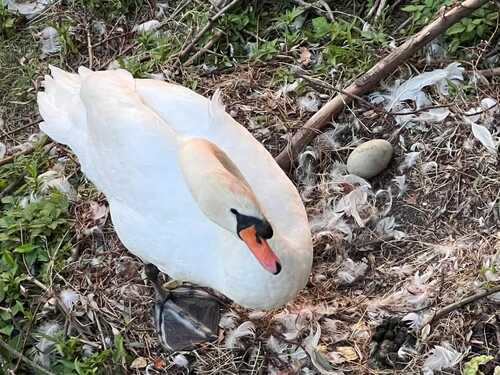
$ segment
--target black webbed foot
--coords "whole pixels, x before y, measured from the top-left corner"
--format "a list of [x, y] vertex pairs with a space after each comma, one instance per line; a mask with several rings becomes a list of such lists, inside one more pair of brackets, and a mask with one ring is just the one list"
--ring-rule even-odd
[[145, 269], [147, 277], [151, 280], [157, 296], [154, 313], [155, 327], [159, 336], [160, 340], [166, 349], [175, 351], [182, 350], [187, 350], [200, 343], [217, 339], [218, 325], [220, 318], [220, 305], [218, 301], [208, 293], [200, 289], [183, 287], [180, 287], [173, 290], [167, 290], [163, 289], [158, 280], [158, 269], [153, 265], [148, 264]]

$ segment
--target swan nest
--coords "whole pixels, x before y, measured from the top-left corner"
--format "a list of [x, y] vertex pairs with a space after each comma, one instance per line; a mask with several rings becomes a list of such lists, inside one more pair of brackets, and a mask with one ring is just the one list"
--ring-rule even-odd
[[[59, 355], [48, 337], [65, 330], [85, 341], [82, 356], [113, 346], [114, 338], [121, 336], [128, 356], [123, 366], [133, 373], [187, 373], [188, 369], [200, 374], [365, 374], [369, 373], [432, 374], [446, 369], [454, 373], [479, 356], [491, 356], [487, 374], [500, 364], [500, 292], [486, 297], [432, 321], [435, 311], [500, 282], [500, 185], [498, 145], [500, 130], [500, 88], [474, 75], [466, 75], [458, 62], [428, 70], [425, 76], [399, 71], [381, 90], [366, 97], [373, 105], [399, 114], [393, 117], [357, 103], [302, 152], [292, 178], [299, 189], [309, 215], [314, 244], [314, 266], [308, 285], [288, 306], [273, 312], [249, 311], [232, 305], [221, 318], [219, 340], [190, 352], [167, 354], [160, 349], [151, 320], [153, 293], [145, 280], [142, 263], [125, 250], [114, 232], [105, 198], [80, 176], [76, 161], [63, 145], [51, 146], [48, 161], [38, 177], [40, 194], [23, 198], [26, 206], [53, 189], [62, 191], [71, 202], [72, 235], [73, 253], [50, 283], [57, 291], [56, 296], [38, 295], [40, 317], [31, 331], [36, 336], [34, 360], [46, 367]], [[196, 77], [196, 91], [209, 97], [217, 87], [222, 90], [227, 110], [276, 156], [283, 147], [290, 129], [297, 128], [333, 95], [327, 85], [311, 85], [299, 76], [277, 86], [272, 84], [278, 66], [268, 65], [243, 66], [208, 74], [205, 66]], [[389, 140], [394, 147], [394, 156], [388, 168], [370, 181], [348, 174], [345, 165], [349, 153], [362, 142], [377, 138]], [[0, 158], [25, 150], [36, 141], [36, 127], [29, 127], [0, 142]], [[0, 108], [11, 131], [15, 126], [10, 114]], [[467, 98], [464, 87], [476, 87], [475, 95]], [[417, 108], [455, 104], [414, 113]], [[61, 304], [66, 307], [67, 317], [56, 308]], [[38, 79], [46, 69], [45, 64], [37, 74]]]

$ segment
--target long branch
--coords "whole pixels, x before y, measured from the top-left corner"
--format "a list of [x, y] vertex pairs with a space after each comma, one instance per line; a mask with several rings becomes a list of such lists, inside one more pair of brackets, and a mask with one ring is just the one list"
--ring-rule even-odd
[[9, 352], [10, 354], [24, 362], [32, 368], [46, 375], [55, 375], [54, 373], [47, 370], [36, 363], [24, 355], [8, 345], [7, 343], [0, 339], [0, 347], [1, 347]]
[[405, 42], [376, 64], [367, 72], [344, 90], [349, 95], [339, 94], [327, 103], [306, 122], [296, 133], [285, 148], [276, 159], [281, 168], [288, 172], [291, 168], [293, 162], [304, 147], [310, 143], [328, 124], [338, 114], [349, 104], [353, 101], [353, 96], [360, 96], [372, 89], [383, 79], [389, 76], [397, 67], [403, 63], [417, 51], [445, 31], [451, 26], [470, 14], [489, 1], [487, 0], [466, 0], [439, 17]]
[[473, 295], [465, 298], [457, 302], [451, 304], [436, 312], [431, 321], [435, 321], [443, 316], [449, 314], [450, 312], [460, 308], [466, 305], [474, 302], [478, 300], [499, 292], [500, 292], [500, 284], [499, 286], [493, 287], [489, 289]]

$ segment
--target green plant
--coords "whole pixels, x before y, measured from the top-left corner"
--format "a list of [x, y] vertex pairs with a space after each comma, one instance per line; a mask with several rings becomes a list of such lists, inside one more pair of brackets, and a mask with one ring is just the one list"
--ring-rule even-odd
[[311, 20], [310, 27], [306, 32], [306, 36], [311, 43], [321, 43], [324, 45], [323, 50], [323, 56], [327, 65], [328, 66], [341, 64], [357, 70], [364, 70], [371, 62], [373, 54], [371, 51], [376, 48], [386, 44], [385, 34], [379, 31], [362, 31], [358, 20], [354, 19], [349, 22], [340, 18], [334, 22], [330, 22], [324, 17], [316, 17]]
[[[449, 50], [452, 52], [456, 51], [459, 46], [467, 46], [487, 37], [496, 26], [499, 13], [494, 4], [488, 4], [477, 10], [468, 17], [455, 24], [446, 31], [446, 40], [450, 43]], [[410, 14], [413, 24], [411, 29], [417, 27], [421, 27], [429, 23], [437, 15], [439, 10], [443, 7], [449, 6], [455, 3], [453, 0], [416, 0], [401, 9]]]
[[264, 61], [272, 59], [279, 51], [278, 42], [277, 40], [267, 41], [258, 43], [254, 43], [250, 44], [250, 48], [249, 55], [250, 58], [256, 60]]
[[4, 0], [0, 0], [0, 35], [6, 38], [13, 35], [15, 28], [15, 24], [16, 18], [7, 10], [7, 5]]
[[[57, 337], [55, 342], [57, 351], [57, 358], [54, 365], [51, 370], [58, 374], [67, 374], [90, 375], [110, 373], [117, 374], [125, 373], [124, 368], [128, 360], [128, 355], [124, 347], [123, 337], [120, 334], [114, 337], [113, 347], [90, 355], [86, 357], [82, 356], [83, 348], [83, 344], [78, 338], [74, 337], [65, 338], [63, 337]], [[112, 368], [112, 372], [108, 371], [106, 373], [106, 368]]]
[[130, 15], [137, 11], [139, 8], [145, 4], [145, 0], [78, 0], [79, 4], [87, 10], [89, 10], [97, 15], [106, 19], [123, 16], [124, 15]]
[[58, 32], [59, 36], [59, 40], [61, 44], [64, 54], [70, 53], [74, 53], [74, 54], [78, 53], [78, 50], [73, 39], [71, 32], [71, 26], [72, 26], [70, 22], [63, 22], [53, 26]]

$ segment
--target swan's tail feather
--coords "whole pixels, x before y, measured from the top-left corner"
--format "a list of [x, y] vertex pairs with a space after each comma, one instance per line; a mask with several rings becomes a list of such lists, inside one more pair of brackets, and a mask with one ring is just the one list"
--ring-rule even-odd
[[[69, 146], [74, 152], [78, 156], [82, 169], [87, 176], [92, 179], [94, 173], [90, 162], [86, 156], [87, 126], [86, 111], [83, 103], [80, 97], [80, 93], [82, 78], [80, 75], [66, 72], [56, 67], [50, 66], [51, 75], [46, 75], [43, 84], [45, 91], [38, 93], [37, 100], [40, 114], [44, 121], [40, 125], [40, 129], [51, 138], [58, 142]], [[84, 70], [82, 75], [87, 74]]]

